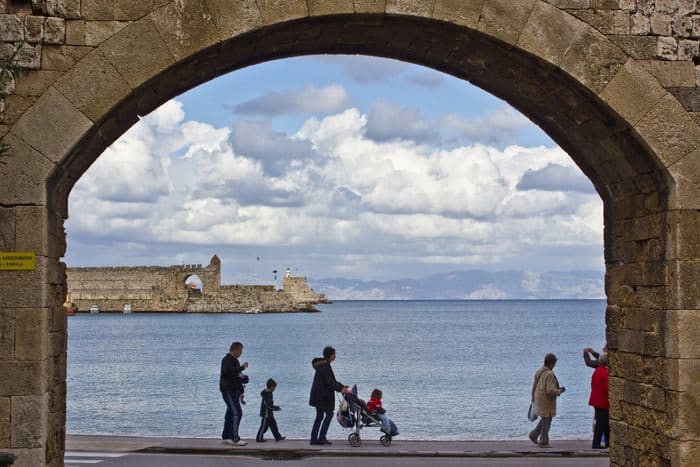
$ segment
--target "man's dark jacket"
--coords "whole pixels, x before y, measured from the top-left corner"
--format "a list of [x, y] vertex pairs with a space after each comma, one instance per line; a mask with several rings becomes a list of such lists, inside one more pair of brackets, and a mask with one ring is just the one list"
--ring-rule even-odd
[[309, 405], [327, 411], [332, 411], [335, 405], [335, 398], [334, 391], [340, 392], [343, 388], [342, 383], [336, 381], [332, 368], [328, 360], [321, 358], [313, 358], [312, 363], [315, 373], [310, 394]]
[[273, 399], [273, 392], [265, 389], [261, 391], [261, 398], [262, 398], [260, 410], [260, 417], [271, 417], [273, 416], [272, 412], [280, 410], [280, 407], [275, 405]]
[[223, 358], [221, 363], [220, 384], [220, 391], [244, 392], [243, 383], [248, 381], [247, 375], [240, 375], [245, 369], [245, 367], [241, 366], [237, 358], [233, 357], [229, 352]]

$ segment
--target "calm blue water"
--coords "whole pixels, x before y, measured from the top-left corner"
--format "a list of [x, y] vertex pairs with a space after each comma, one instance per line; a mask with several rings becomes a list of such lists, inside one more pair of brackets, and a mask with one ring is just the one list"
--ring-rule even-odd
[[[604, 341], [604, 300], [566, 301], [348, 301], [320, 306], [322, 313], [300, 314], [185, 314], [81, 315], [69, 318], [68, 361], [68, 432], [78, 434], [108, 434], [207, 437], [220, 437], [225, 407], [218, 389], [219, 364], [233, 339], [245, 344], [242, 360], [250, 364], [241, 436], [253, 439], [259, 425], [259, 394], [269, 376], [279, 381], [274, 400], [284, 409], [276, 415], [281, 432], [289, 438], [307, 438], [316, 411], [307, 404], [313, 372], [310, 363], [327, 344], [336, 347], [335, 375], [346, 385], [358, 384], [360, 398], [367, 399], [374, 386], [384, 390], [384, 405], [399, 427], [403, 439], [523, 439], [532, 425], [526, 418], [532, 379], [546, 352], [555, 352], [559, 359], [555, 371], [567, 391], [559, 400], [559, 415], [553, 420], [552, 438], [588, 438], [591, 434], [592, 409], [587, 406], [591, 371], [582, 362], [581, 349], [589, 345], [599, 349]], [[349, 434], [334, 421], [329, 432], [329, 438], [344, 438]], [[363, 437], [375, 437], [374, 428]]]

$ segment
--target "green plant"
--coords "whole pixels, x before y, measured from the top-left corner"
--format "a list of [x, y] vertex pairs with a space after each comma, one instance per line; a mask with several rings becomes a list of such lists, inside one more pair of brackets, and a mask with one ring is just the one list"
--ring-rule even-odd
[[[20, 67], [17, 62], [17, 59], [24, 45], [23, 41], [15, 44], [13, 51], [9, 56], [0, 62], [0, 107], [4, 108], [6, 95], [10, 92], [10, 84], [15, 78], [20, 70]], [[0, 166], [7, 163], [2, 159], [11, 156], [11, 149], [10, 144], [0, 143]]]

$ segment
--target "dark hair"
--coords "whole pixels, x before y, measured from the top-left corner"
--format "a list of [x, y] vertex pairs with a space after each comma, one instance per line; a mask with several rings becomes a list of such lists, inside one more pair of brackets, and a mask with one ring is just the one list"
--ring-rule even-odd
[[243, 344], [241, 342], [235, 341], [231, 344], [230, 349], [230, 351], [239, 350], [243, 348]]
[[381, 399], [382, 397], [382, 391], [380, 390], [375, 388], [372, 392], [370, 398], [374, 398]]
[[544, 360], [544, 365], [550, 368], [552, 368], [556, 362], [557, 358], [553, 353], [549, 353], [545, 355]]
[[277, 382], [272, 378], [269, 378], [266, 383], [266, 387], [267, 389], [271, 389], [277, 386]]
[[329, 359], [332, 355], [336, 353], [336, 351], [333, 347], [329, 346], [326, 346], [323, 350], [323, 356], [325, 359]]

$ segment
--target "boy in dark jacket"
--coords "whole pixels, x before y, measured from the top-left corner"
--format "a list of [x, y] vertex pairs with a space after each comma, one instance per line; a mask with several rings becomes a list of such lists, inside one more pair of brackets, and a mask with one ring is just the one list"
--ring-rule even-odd
[[274, 405], [273, 397], [273, 393], [277, 385], [276, 381], [271, 378], [266, 381], [266, 388], [261, 393], [261, 398], [262, 398], [260, 410], [261, 424], [256, 437], [256, 442], [263, 442], [267, 441], [263, 437], [269, 427], [276, 441], [280, 441], [286, 438], [280, 434], [278, 428], [273, 412], [281, 410], [279, 406]]

